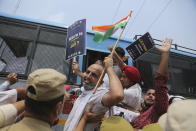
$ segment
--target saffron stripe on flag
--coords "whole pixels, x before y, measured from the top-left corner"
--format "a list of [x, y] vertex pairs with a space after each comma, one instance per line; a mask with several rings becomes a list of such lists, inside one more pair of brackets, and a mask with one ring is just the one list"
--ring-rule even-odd
[[93, 25], [92, 30], [96, 31], [95, 32], [94, 41], [99, 43], [107, 39], [120, 28], [124, 28], [126, 26], [128, 18], [131, 16], [132, 12], [132, 10], [129, 15], [125, 17], [116, 23], [111, 25], [94, 26]]

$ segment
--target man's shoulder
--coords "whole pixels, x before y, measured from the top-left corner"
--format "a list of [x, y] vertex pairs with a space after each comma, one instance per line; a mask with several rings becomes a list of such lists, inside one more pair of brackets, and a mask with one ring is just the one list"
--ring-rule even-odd
[[141, 91], [141, 87], [139, 83], [137, 83], [133, 85], [130, 87], [133, 89], [140, 89]]
[[27, 131], [43, 131], [41, 130], [47, 131], [51, 131], [51, 129], [48, 123], [44, 122], [43, 121], [31, 118], [26, 118], [25, 116], [22, 120], [15, 124], [10, 125], [3, 128], [2, 129], [1, 131], [24, 131], [22, 130]]
[[141, 86], [137, 83], [124, 90], [126, 92], [134, 92], [132, 91], [141, 92], [142, 91]]
[[110, 90], [103, 85], [100, 85], [97, 89], [96, 93], [105, 92], [109, 91]]
[[0, 130], [3, 131], [21, 131], [22, 130], [29, 131], [31, 130], [24, 128], [27, 126], [25, 126], [19, 122], [19, 123], [9, 125], [1, 129]]
[[91, 98], [96, 97], [101, 97], [108, 92], [110, 91], [106, 88], [104, 87], [99, 87], [96, 92], [96, 93], [91, 96]]
[[0, 131], [8, 131], [8, 129], [9, 129], [11, 125], [7, 126], [2, 128], [0, 128]]
[[[40, 126], [35, 127], [37, 128], [32, 128], [23, 124], [19, 123], [21, 124], [14, 124], [1, 128], [0, 131], [40, 131], [38, 130], [42, 131], [42, 128], [41, 130]], [[51, 129], [45, 130], [44, 128], [44, 131], [51, 131]]]
[[108, 89], [99, 87], [94, 95], [93, 93], [92, 96], [90, 98], [88, 103], [91, 103], [92, 102], [97, 104], [98, 107], [98, 105], [101, 106], [99, 105], [104, 106], [102, 104], [102, 100], [105, 94], [109, 92], [109, 90]]

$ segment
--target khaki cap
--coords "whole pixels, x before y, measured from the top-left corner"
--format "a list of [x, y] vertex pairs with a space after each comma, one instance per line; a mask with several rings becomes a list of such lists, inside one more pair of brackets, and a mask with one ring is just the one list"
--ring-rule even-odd
[[112, 116], [108, 118], [102, 122], [100, 129], [100, 131], [133, 131], [133, 129], [130, 123], [121, 117], [119, 116]]
[[142, 131], [163, 131], [163, 130], [159, 124], [157, 123], [152, 123], [154, 124], [150, 124], [143, 127]]
[[[53, 69], [39, 69], [33, 72], [28, 76], [27, 83], [27, 96], [32, 99], [38, 101], [47, 101], [52, 100], [61, 96], [65, 94], [64, 83], [65, 83], [67, 79], [66, 76], [60, 73]], [[28, 91], [29, 86], [30, 87], [33, 87], [35, 91], [35, 93], [32, 93]]]

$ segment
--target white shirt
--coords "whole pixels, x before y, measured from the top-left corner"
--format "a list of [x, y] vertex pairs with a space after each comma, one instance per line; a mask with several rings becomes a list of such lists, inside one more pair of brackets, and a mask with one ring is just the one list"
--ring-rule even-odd
[[7, 90], [7, 89], [9, 86], [10, 85], [8, 81], [3, 82], [0, 86], [0, 91], [4, 91]]
[[[69, 115], [67, 120], [65, 124], [64, 131], [74, 131], [85, 109], [87, 109], [90, 105], [95, 104], [92, 110], [93, 113], [100, 113], [105, 112], [109, 109], [108, 108], [102, 105], [102, 99], [105, 93], [109, 92], [107, 91], [110, 91], [101, 85], [97, 90], [95, 94], [91, 94], [93, 93], [93, 90], [88, 91], [86, 90], [82, 87], [82, 93], [77, 99], [75, 102], [71, 112]], [[99, 123], [87, 123], [85, 127], [85, 131], [93, 131], [95, 127], [97, 127]]]
[[0, 128], [7, 125], [14, 123], [15, 118], [16, 120], [17, 113], [17, 109], [12, 105], [14, 104], [8, 104], [0, 106]]
[[[122, 111], [123, 115], [123, 118], [129, 122], [133, 122], [140, 114], [141, 113], [137, 113], [123, 108], [117, 106], [113, 106], [111, 109], [111, 114], [112, 116], [117, 115], [118, 117], [121, 113]], [[110, 111], [106, 112], [105, 117], [109, 117], [109, 112]]]
[[9, 104], [7, 103], [12, 103], [16, 102], [17, 98], [17, 93], [16, 89], [11, 89], [13, 90], [4, 91], [0, 91], [0, 105]]
[[[139, 84], [137, 82], [136, 84], [132, 86], [127, 89], [124, 89], [124, 98], [122, 102], [131, 107], [137, 110], [140, 106], [141, 102], [141, 88]], [[111, 109], [111, 113], [113, 113], [110, 115], [120, 115], [121, 112], [125, 113], [124, 114], [124, 119], [125, 119], [130, 122], [132, 122], [141, 114], [133, 112], [129, 110], [119, 107], [115, 106], [114, 105]], [[105, 117], [109, 117], [109, 113], [108, 111], [105, 115]]]
[[139, 109], [141, 102], [141, 95], [142, 91], [140, 86], [137, 82], [136, 84], [132, 86], [127, 89], [124, 89], [124, 98], [122, 102], [133, 108], [137, 110], [138, 109]]
[[[109, 93], [109, 90], [105, 88], [100, 88], [100, 86], [97, 90], [96, 94], [92, 95], [92, 96], [89, 100], [85, 109], [86, 110], [90, 105], [94, 104], [94, 106], [92, 110], [93, 113], [103, 113], [107, 111], [108, 109], [109, 111], [109, 108], [104, 106], [103, 107], [102, 100], [102, 99], [105, 93], [106, 94], [108, 91]], [[99, 126], [99, 123], [87, 123], [85, 127], [85, 130], [83, 131], [93, 131], [94, 129], [95, 128]]]

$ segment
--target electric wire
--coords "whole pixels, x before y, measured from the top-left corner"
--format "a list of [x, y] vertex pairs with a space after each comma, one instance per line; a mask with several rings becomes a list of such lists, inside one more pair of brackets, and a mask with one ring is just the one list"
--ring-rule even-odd
[[123, 0], [120, 0], [118, 4], [114, 15], [112, 19], [112, 23], [116, 22], [115, 21], [115, 18], [119, 11], [122, 1]]
[[169, 0], [167, 3], [157, 16], [154, 20], [153, 22], [152, 20], [152, 22], [147, 29], [146, 32], [148, 32], [152, 27], [155, 23], [160, 17], [167, 8], [172, 1], [173, 0]]
[[133, 17], [132, 22], [129, 22], [131, 23], [127, 25], [127, 29], [124, 35], [126, 37], [127, 34], [130, 29], [134, 24], [134, 23], [141, 12], [141, 11], [143, 8], [146, 0], [143, 0], [141, 5], [140, 5], [139, 9], [136, 14], [134, 18]]
[[16, 6], [16, 7], [13, 12], [13, 14], [17, 14], [16, 13], [21, 3], [21, 0], [18, 0]]

